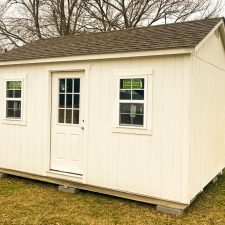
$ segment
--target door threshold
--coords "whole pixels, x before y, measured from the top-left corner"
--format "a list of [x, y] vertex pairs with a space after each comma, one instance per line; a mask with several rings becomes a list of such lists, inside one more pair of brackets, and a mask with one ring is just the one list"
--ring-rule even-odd
[[50, 169], [50, 170], [46, 172], [47, 176], [56, 178], [66, 180], [72, 181], [79, 182], [83, 183], [83, 174], [77, 174], [64, 172]]

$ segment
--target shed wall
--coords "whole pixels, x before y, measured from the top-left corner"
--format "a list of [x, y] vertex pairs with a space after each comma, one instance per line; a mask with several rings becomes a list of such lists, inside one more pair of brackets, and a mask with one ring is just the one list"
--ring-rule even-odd
[[[50, 94], [51, 80], [49, 74], [49, 70], [68, 70], [84, 66], [90, 65], [88, 96], [88, 121], [86, 125], [88, 132], [87, 146], [88, 146], [85, 180], [87, 184], [164, 199], [185, 203], [189, 203], [188, 194], [188, 155], [189, 143], [188, 132], [190, 80], [191, 61], [189, 55], [178, 56], [109, 60], [67, 63], [6, 66], [0, 68], [1, 85], [4, 77], [10, 77], [27, 76], [27, 107], [27, 122], [26, 126], [12, 125], [1, 123], [0, 136], [1, 149], [0, 154], [0, 167], [46, 176], [46, 172], [49, 168], [49, 159], [50, 151], [49, 147], [50, 117]], [[134, 70], [146, 67], [154, 71], [153, 80], [153, 104], [152, 108], [153, 112], [149, 112], [147, 116], [152, 118], [152, 135], [143, 135], [116, 133], [112, 131], [113, 126], [114, 102], [115, 94], [117, 90], [114, 82], [115, 70]], [[3, 105], [4, 93], [1, 92], [0, 104]], [[0, 108], [1, 118], [3, 118], [3, 108]]]
[[190, 180], [189, 182], [190, 190], [189, 197], [194, 198], [225, 166], [225, 103], [224, 105], [225, 97], [225, 53], [223, 44], [218, 34], [213, 34], [207, 42], [201, 47], [197, 53], [193, 55], [193, 72], [191, 78], [190, 116]]

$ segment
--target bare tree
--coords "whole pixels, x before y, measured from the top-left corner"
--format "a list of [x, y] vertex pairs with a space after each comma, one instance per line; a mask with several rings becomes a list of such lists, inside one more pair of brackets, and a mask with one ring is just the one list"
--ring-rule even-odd
[[50, 9], [48, 17], [52, 24], [52, 29], [55, 29], [59, 35], [66, 35], [73, 34], [79, 31], [83, 27], [82, 22], [82, 17], [84, 17], [84, 12], [83, 8], [85, 3], [81, 0], [53, 0], [51, 1], [47, 1]]
[[224, 0], [136, 0], [0, 0], [0, 47], [17, 47], [35, 40], [55, 36], [60, 36], [72, 34], [76, 34], [82, 32], [93, 32], [114, 30], [131, 28], [141, 26], [150, 26], [157, 23], [166, 23], [184, 21], [192, 19], [200, 19], [217, 16], [222, 8]]
[[41, 19], [40, 15], [42, 8], [44, 4], [44, 0], [6, 0], [0, 7], [1, 12], [2, 12], [0, 20], [0, 29], [1, 41], [6, 42], [6, 38], [8, 40], [8, 44], [16, 47], [19, 45], [27, 43], [35, 39], [42, 39], [41, 24]]
[[158, 22], [162, 23], [175, 22], [187, 20], [190, 18], [194, 19], [201, 18], [211, 17], [217, 15], [220, 11], [222, 7], [222, 0], [215, 0], [213, 4], [211, 0], [87, 0], [85, 4], [86, 5], [86, 9], [90, 15], [96, 22], [97, 24], [101, 23], [102, 30], [120, 29], [124, 29], [129, 28], [140, 26], [149, 26], [153, 24]]

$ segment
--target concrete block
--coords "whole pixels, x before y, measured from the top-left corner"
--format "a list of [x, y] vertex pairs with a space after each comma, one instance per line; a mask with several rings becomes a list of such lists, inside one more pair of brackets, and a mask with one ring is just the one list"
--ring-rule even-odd
[[157, 209], [156, 207], [157, 211], [158, 211], [163, 213], [175, 215], [179, 216], [183, 214], [184, 210], [182, 209], [171, 208], [158, 205], [157, 204]]
[[0, 173], [0, 178], [3, 178], [7, 176], [6, 174], [2, 173]]
[[218, 176], [217, 176], [213, 178], [212, 182], [213, 184], [217, 182], [218, 180]]
[[61, 185], [59, 186], [58, 187], [58, 191], [66, 193], [72, 193], [72, 194], [80, 192], [79, 191], [79, 189], [73, 187], [69, 187]]

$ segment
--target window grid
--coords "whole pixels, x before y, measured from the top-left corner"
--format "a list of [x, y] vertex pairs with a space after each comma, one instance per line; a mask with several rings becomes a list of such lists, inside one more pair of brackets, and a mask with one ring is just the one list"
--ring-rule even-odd
[[[59, 80], [59, 92], [58, 111], [58, 122], [61, 124], [79, 124], [80, 102], [80, 78], [62, 78], [60, 79]], [[71, 91], [69, 90], [68, 92], [68, 85], [69, 81], [72, 81]], [[78, 82], [78, 91], [76, 91], [75, 82]], [[61, 90], [61, 84], [64, 83], [64, 91]], [[63, 115], [63, 122], [60, 118], [61, 115]], [[63, 106], [61, 103], [61, 96], [63, 100]], [[75, 102], [75, 97], [76, 99], [77, 102]], [[68, 100], [69, 97], [71, 101]]]
[[[7, 80], [6, 83], [6, 118], [8, 119], [21, 120], [22, 118], [22, 85], [23, 85], [21, 80]], [[10, 85], [12, 85], [19, 84], [19, 87], [10, 87]]]
[[[120, 78], [119, 81], [119, 126], [124, 127], [139, 127], [144, 128], [145, 126], [145, 110], [146, 104], [145, 106], [146, 96], [145, 97], [146, 93], [145, 87], [146, 85], [145, 78], [141, 77], [139, 78]], [[142, 87], [140, 88], [133, 88], [133, 82], [134, 80], [138, 80], [142, 82]], [[130, 81], [130, 88], [124, 88], [124, 83], [123, 83], [125, 80]], [[131, 121], [126, 123], [127, 122], [122, 121], [122, 117], [127, 117], [127, 119]], [[137, 93], [141, 93], [139, 97]], [[136, 93], [137, 95], [138, 96], [134, 97]], [[126, 98], [126, 94], [128, 95]], [[124, 93], [124, 98], [123, 96]]]

